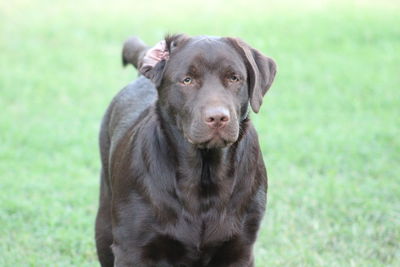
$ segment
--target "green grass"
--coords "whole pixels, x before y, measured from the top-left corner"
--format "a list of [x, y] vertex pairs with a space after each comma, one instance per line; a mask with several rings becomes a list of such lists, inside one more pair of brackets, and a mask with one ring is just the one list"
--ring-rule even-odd
[[136, 76], [133, 69], [121, 69], [120, 52], [123, 40], [133, 33], [154, 44], [166, 33], [185, 32], [192, 35], [203, 34], [240, 37], [276, 60], [279, 68], [276, 81], [266, 97], [260, 114], [252, 116], [258, 129], [269, 176], [269, 196], [268, 211], [261, 230], [255, 251], [258, 266], [400, 266], [400, 5], [394, 1], [273, 1], [235, 0], [223, 3], [219, 1], [148, 1], [139, 6], [131, 1], [28, 1], [19, 0], [0, 2], [0, 266], [97, 266], [93, 237], [93, 226], [97, 204], [99, 164], [97, 134], [102, 115], [110, 100], [117, 91]]

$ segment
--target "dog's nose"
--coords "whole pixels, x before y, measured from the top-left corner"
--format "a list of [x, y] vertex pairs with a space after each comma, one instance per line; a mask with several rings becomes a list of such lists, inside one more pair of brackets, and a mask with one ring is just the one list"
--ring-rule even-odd
[[229, 114], [229, 110], [223, 107], [212, 107], [214, 108], [210, 108], [206, 109], [205, 114], [205, 121], [208, 126], [212, 128], [221, 128], [223, 127], [229, 122], [230, 118]]

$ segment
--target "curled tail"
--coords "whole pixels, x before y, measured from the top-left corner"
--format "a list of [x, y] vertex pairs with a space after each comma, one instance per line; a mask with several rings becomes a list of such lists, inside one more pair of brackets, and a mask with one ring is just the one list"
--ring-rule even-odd
[[123, 46], [122, 56], [122, 60], [123, 66], [125, 66], [129, 64], [132, 64], [138, 71], [141, 66], [143, 57], [149, 48], [142, 40], [135, 36], [133, 36], [126, 40]]

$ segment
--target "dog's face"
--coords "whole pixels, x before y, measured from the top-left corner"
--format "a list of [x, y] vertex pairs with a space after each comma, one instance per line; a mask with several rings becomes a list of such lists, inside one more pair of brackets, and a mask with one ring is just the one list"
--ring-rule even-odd
[[238, 39], [210, 37], [197, 37], [191, 38], [184, 35], [179, 35], [166, 38], [165, 43], [165, 57], [153, 67], [141, 72], [155, 83], [158, 89], [160, 106], [170, 119], [178, 128], [187, 141], [199, 148], [221, 148], [236, 142], [239, 136], [240, 122], [247, 117], [249, 102], [255, 112], [258, 112], [263, 96], [270, 86], [275, 76], [276, 67], [274, 62]]

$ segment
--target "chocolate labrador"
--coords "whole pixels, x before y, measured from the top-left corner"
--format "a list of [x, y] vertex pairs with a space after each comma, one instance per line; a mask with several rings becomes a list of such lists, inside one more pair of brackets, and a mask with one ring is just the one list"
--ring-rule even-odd
[[267, 176], [256, 132], [249, 118], [249, 108], [258, 113], [264, 95], [270, 87], [276, 72], [276, 66], [273, 60], [265, 56], [239, 39], [199, 36], [174, 35], [168, 37], [153, 48], [149, 48], [137, 38], [128, 40], [123, 51], [124, 64], [130, 63], [137, 67], [142, 75], [135, 81], [126, 86], [112, 101], [103, 119], [100, 133], [101, 171], [100, 204], [96, 220], [96, 240], [98, 256], [102, 266], [167, 267], [216, 266], [232, 266], [245, 267], [254, 265], [253, 247], [266, 205]]

